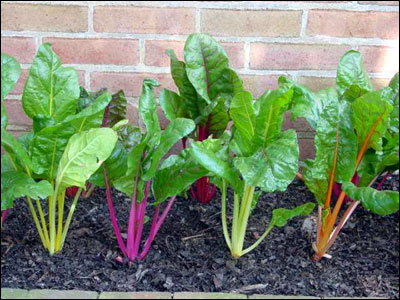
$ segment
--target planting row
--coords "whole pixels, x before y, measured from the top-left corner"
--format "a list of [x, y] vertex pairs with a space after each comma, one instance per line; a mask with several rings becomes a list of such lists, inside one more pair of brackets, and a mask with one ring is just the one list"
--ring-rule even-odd
[[[318, 209], [317, 234], [313, 245], [316, 262], [326, 256], [341, 230], [359, 205], [376, 214], [385, 215], [397, 212], [399, 208], [399, 192], [380, 190], [388, 175], [399, 168], [399, 75], [395, 75], [388, 87], [375, 91], [364, 69], [361, 54], [350, 50], [340, 60], [337, 71], [336, 86], [316, 93], [286, 77], [280, 77], [277, 90], [268, 90], [257, 99], [244, 89], [240, 78], [229, 66], [229, 60], [223, 48], [211, 37], [205, 34], [192, 34], [186, 41], [183, 61], [179, 61], [173, 51], [167, 51], [171, 65], [171, 73], [179, 93], [163, 89], [157, 97], [154, 90], [160, 84], [152, 79], [144, 80], [139, 105], [142, 128], [129, 124], [126, 118], [127, 101], [122, 91], [112, 95], [104, 89], [97, 92], [86, 91], [79, 86], [77, 70], [63, 66], [49, 43], [41, 45], [29, 71], [22, 98], [23, 109], [33, 123], [33, 131], [15, 139], [7, 130], [8, 118], [2, 101], [14, 87], [20, 75], [20, 66], [15, 59], [5, 54], [1, 54], [1, 144], [6, 153], [1, 158], [1, 195], [2, 227], [6, 224], [7, 213], [16, 199], [25, 198], [43, 246], [52, 255], [61, 252], [79, 199], [89, 197], [95, 188], [105, 188], [111, 221], [122, 256], [132, 262], [146, 257], [157, 234], [178, 196], [189, 192], [203, 204], [213, 200], [217, 187], [221, 190], [221, 229], [232, 256], [238, 258], [255, 249], [275, 227], [284, 227], [291, 218], [308, 215], [315, 209], [315, 203], [307, 203], [291, 209], [276, 208], [265, 231], [254, 244], [245, 242], [248, 221], [257, 205], [260, 194], [284, 191], [297, 175], [315, 196]], [[292, 120], [304, 117], [315, 131], [315, 158], [304, 163], [303, 174], [299, 174], [299, 151], [297, 135], [294, 130], [281, 131], [284, 117], [289, 110]], [[121, 230], [113, 203], [111, 189], [117, 190], [132, 199], [126, 233]], [[157, 111], [159, 104], [170, 123], [165, 130], [161, 129]], [[164, 159], [172, 147], [181, 142], [184, 148], [180, 153]], [[233, 201], [232, 218], [227, 217], [227, 200]], [[145, 216], [149, 205], [155, 210], [151, 216]], [[142, 236], [146, 224], [150, 227], [148, 237]], [[233, 199], [228, 199], [228, 188], [234, 190]], [[66, 199], [72, 201], [67, 212]]]

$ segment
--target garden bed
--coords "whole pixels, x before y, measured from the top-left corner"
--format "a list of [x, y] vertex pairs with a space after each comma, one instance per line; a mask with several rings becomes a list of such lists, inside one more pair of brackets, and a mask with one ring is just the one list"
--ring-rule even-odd
[[[319, 264], [311, 261], [312, 254], [311, 243], [314, 238], [313, 228], [315, 213], [308, 219], [299, 218], [292, 220], [285, 228], [275, 228], [267, 239], [255, 250], [237, 261], [231, 258], [223, 237], [220, 222], [220, 202], [215, 200], [210, 205], [202, 206], [195, 200], [180, 198], [162, 228], [147, 259], [130, 267], [116, 262], [115, 257], [119, 255], [110, 220], [104, 190], [98, 190], [90, 199], [80, 201], [62, 254], [51, 257], [43, 250], [34, 227], [25, 201], [16, 201], [16, 207], [11, 211], [2, 234], [1, 282], [2, 288], [83, 290], [94, 291], [169, 291], [235, 292], [249, 294], [304, 295], [316, 296], [373, 297], [399, 297], [399, 213], [385, 217], [378, 216], [359, 208], [340, 235], [338, 241], [331, 250], [332, 260], [323, 259]], [[248, 240], [253, 241], [263, 232], [269, 220], [272, 209], [280, 207], [293, 207], [313, 200], [313, 196], [302, 183], [296, 180], [286, 192], [266, 195], [260, 200], [249, 225]], [[122, 221], [126, 219], [129, 200], [115, 192], [116, 209]], [[399, 190], [398, 176], [391, 176], [385, 189]]]

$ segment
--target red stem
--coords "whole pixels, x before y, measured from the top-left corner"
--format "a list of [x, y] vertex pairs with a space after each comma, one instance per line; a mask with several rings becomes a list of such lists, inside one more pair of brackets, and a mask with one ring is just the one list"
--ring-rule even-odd
[[139, 259], [142, 259], [142, 256], [145, 252], [147, 256], [147, 252], [148, 253], [151, 246], [151, 244], [155, 237], [156, 233], [157, 222], [158, 222], [160, 211], [160, 205], [158, 204], [155, 209], [151, 229], [148, 237], [144, 245], [142, 253], [139, 255]]
[[134, 248], [133, 257], [137, 258], [139, 251], [139, 247], [140, 247], [143, 230], [144, 224], [145, 215], [148, 197], [149, 195], [149, 190], [151, 185], [151, 181], [148, 181], [145, 189], [145, 193], [143, 201], [139, 204], [139, 215], [137, 219], [138, 225], [138, 227], [136, 233], [135, 243]]
[[1, 219], [2, 221], [0, 222], [4, 223], [8, 214], [8, 208], [6, 211], [5, 209], [2, 213]]
[[113, 203], [110, 185], [108, 177], [107, 169], [106, 168], [104, 163], [103, 165], [104, 177], [106, 188], [106, 193], [108, 205], [109, 210], [112, 223], [112, 224], [116, 238], [121, 251], [122, 251], [123, 255], [127, 255], [126, 247], [121, 234]]
[[135, 183], [134, 191], [133, 193], [131, 206], [128, 225], [127, 248], [127, 252], [129, 260], [132, 261], [136, 258], [133, 255], [134, 245], [136, 233], [136, 218], [137, 198], [137, 191], [138, 181], [136, 178]]
[[387, 172], [382, 179], [378, 185], [376, 189], [376, 190], [380, 191], [378, 190], [381, 190], [384, 184], [390, 175], [390, 172]]

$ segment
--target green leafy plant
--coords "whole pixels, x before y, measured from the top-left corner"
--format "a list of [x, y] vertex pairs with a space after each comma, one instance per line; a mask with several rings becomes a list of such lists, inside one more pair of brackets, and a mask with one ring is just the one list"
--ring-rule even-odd
[[[274, 210], [272, 218], [263, 235], [252, 245], [244, 250], [244, 243], [248, 221], [260, 195], [256, 188], [268, 193], [285, 190], [295, 177], [298, 170], [298, 161], [299, 153], [297, 136], [294, 130], [281, 131], [285, 111], [290, 107], [293, 91], [291, 85], [287, 84], [276, 90], [266, 92], [253, 105], [253, 96], [248, 92], [244, 91], [235, 94], [230, 107], [230, 115], [234, 124], [231, 136], [227, 135], [220, 139], [208, 139], [202, 142], [193, 143], [190, 152], [195, 161], [218, 178], [217, 183], [220, 187], [222, 192], [222, 222], [225, 239], [233, 257], [238, 258], [250, 252], [260, 244], [274, 227], [283, 227], [292, 217], [308, 215], [313, 209], [315, 204], [308, 203], [290, 210], [281, 208]], [[229, 234], [227, 219], [227, 189], [228, 185], [234, 189], [234, 206], [231, 236]], [[230, 156], [231, 149], [235, 156]]]
[[[120, 122], [113, 127], [119, 134], [119, 140], [111, 156], [103, 165], [103, 174], [97, 174], [91, 179], [93, 183], [100, 186], [104, 182], [111, 219], [118, 244], [123, 255], [131, 262], [144, 259], [147, 255], [159, 230], [176, 200], [176, 196], [191, 185], [196, 180], [208, 173], [197, 167], [200, 171], [196, 172], [188, 167], [188, 161], [183, 157], [187, 156], [187, 150], [177, 156], [171, 156], [162, 163], [163, 158], [176, 143], [194, 131], [196, 125], [192, 120], [183, 118], [174, 118], [163, 132], [161, 129], [157, 112], [157, 104], [153, 87], [159, 86], [158, 82], [147, 78], [143, 84], [143, 90], [139, 102], [139, 110], [142, 121], [146, 128], [146, 132], [142, 133], [141, 129], [125, 122]], [[125, 242], [122, 236], [112, 198], [111, 189], [113, 187], [131, 198], [131, 207], [128, 220], [127, 237]], [[150, 232], [141, 251], [143, 229], [146, 221], [146, 208], [150, 201], [151, 193], [154, 197], [154, 214], [151, 219], [151, 227]], [[161, 213], [161, 204], [167, 200], [165, 208]]]
[[[184, 50], [184, 61], [179, 61], [172, 50], [168, 50], [167, 53], [170, 57], [171, 73], [175, 83], [179, 91], [179, 95], [169, 90], [163, 90], [160, 96], [160, 103], [164, 110], [167, 118], [172, 121], [176, 118], [189, 118], [196, 122], [196, 131], [191, 137], [198, 141], [202, 141], [210, 137], [217, 138], [226, 130], [230, 119], [228, 112], [229, 104], [232, 98], [235, 93], [243, 90], [242, 82], [234, 71], [229, 68], [229, 61], [226, 53], [222, 46], [210, 36], [206, 34], [192, 34], [187, 39]], [[197, 181], [196, 188], [191, 187], [191, 192], [193, 197], [198, 199], [202, 203], [208, 203], [214, 196], [216, 187], [211, 184], [209, 177], [203, 177]], [[186, 148], [186, 143], [187, 137], [182, 139], [183, 147]]]
[[[104, 93], [84, 109], [78, 110], [80, 91], [78, 76], [76, 70], [62, 66], [59, 58], [53, 51], [50, 44], [42, 44], [39, 49], [30, 69], [23, 93], [22, 104], [26, 115], [33, 120], [33, 131], [16, 139], [3, 126], [3, 120], [7, 119], [5, 109], [2, 110], [1, 144], [6, 152], [1, 161], [2, 177], [1, 191], [2, 197], [2, 209], [11, 207], [15, 198], [26, 197], [34, 222], [43, 245], [52, 255], [60, 251], [63, 247], [66, 237], [78, 200], [87, 180], [97, 171], [112, 152], [117, 140], [117, 134], [110, 128], [101, 128], [104, 113], [111, 100], [111, 94]], [[67, 188], [75, 186], [80, 188], [72, 203], [67, 218], [64, 223], [65, 194]], [[48, 222], [46, 219], [41, 200], [48, 198]], [[5, 71], [5, 77], [11, 82], [13, 71]], [[4, 96], [10, 89], [11, 85], [4, 87]], [[2, 99], [3, 97], [3, 65], [2, 67]]]
[[[304, 87], [294, 84], [295, 92], [293, 110], [297, 112], [296, 117], [306, 117], [311, 125], [315, 130], [315, 159], [306, 161], [303, 178], [307, 186], [314, 194], [319, 207], [316, 242], [312, 245], [315, 251], [314, 260], [318, 261], [323, 257], [331, 257], [327, 253], [335, 241], [341, 230], [360, 203], [368, 210], [380, 215], [388, 215], [399, 210], [399, 192], [387, 191], [380, 191], [389, 173], [399, 168], [399, 84], [398, 73], [393, 79], [388, 87], [374, 91], [367, 73], [364, 69], [361, 55], [355, 51], [349, 51], [341, 59], [337, 70], [336, 89], [329, 88], [317, 93], [312, 93]], [[343, 214], [340, 216], [347, 195], [350, 201]], [[375, 182], [384, 174], [383, 180], [375, 187]], [[289, 81], [282, 77], [279, 82], [285, 84]], [[335, 185], [338, 190], [335, 198]]]

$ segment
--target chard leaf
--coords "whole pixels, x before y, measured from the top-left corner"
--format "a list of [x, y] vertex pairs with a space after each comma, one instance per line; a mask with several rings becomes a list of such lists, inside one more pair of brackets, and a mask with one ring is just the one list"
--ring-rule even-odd
[[88, 179], [92, 176], [102, 164], [111, 154], [114, 148], [118, 138], [116, 133], [111, 128], [97, 128], [84, 132], [75, 134], [69, 141], [59, 164], [56, 184], [62, 190], [72, 186], [84, 188]]
[[266, 148], [261, 149], [252, 156], [248, 157], [238, 157], [234, 159], [235, 166], [240, 172], [247, 185], [259, 187], [266, 192], [284, 191], [287, 187], [294, 179], [298, 170], [298, 166], [299, 150], [296, 132], [293, 130], [288, 130], [277, 140], [271, 143]]
[[155, 176], [161, 160], [176, 143], [184, 137], [188, 135], [195, 130], [195, 124], [192, 120], [188, 119], [179, 118], [171, 121], [166, 129], [161, 133], [160, 144], [153, 152], [149, 153], [145, 162], [145, 172], [143, 175], [143, 180], [147, 181], [151, 179]]
[[286, 226], [288, 221], [293, 218], [300, 216], [306, 216], [310, 214], [314, 209], [316, 204], [312, 203], [307, 203], [293, 209], [289, 209], [281, 208], [273, 210], [272, 214], [272, 218], [271, 222], [272, 226], [281, 227], [282, 227]]
[[245, 144], [250, 145], [253, 137], [255, 133], [255, 123], [256, 117], [253, 104], [253, 98], [250, 92], [242, 91], [244, 92], [237, 93], [232, 100], [230, 107], [230, 115], [234, 123], [236, 130], [240, 133], [241, 139]]
[[8, 124], [8, 118], [5, 107], [3, 102], [1, 102], [1, 128], [6, 128]]
[[384, 216], [395, 213], [399, 210], [399, 193], [394, 191], [378, 191], [370, 187], [357, 187], [353, 184], [349, 182], [343, 184], [342, 188], [351, 199], [362, 202], [364, 208], [371, 211], [376, 214]]
[[190, 149], [190, 153], [195, 160], [199, 164], [212, 173], [221, 178], [227, 181], [232, 187], [236, 193], [241, 194], [243, 190], [243, 184], [240, 178], [239, 174], [227, 161], [227, 157], [221, 157], [218, 153], [222, 148], [221, 142], [217, 140], [211, 143], [212, 140], [207, 140], [203, 142], [196, 142], [192, 144]]
[[131, 124], [126, 124], [122, 126], [117, 130], [119, 140], [124, 148], [128, 153], [130, 152], [141, 142], [142, 138], [142, 134], [140, 128]]
[[208, 123], [208, 127], [209, 133], [213, 135], [214, 138], [218, 138], [226, 129], [229, 121], [229, 117], [225, 103], [224, 98], [218, 98], [215, 102], [216, 104], [214, 108], [208, 118], [206, 118], [210, 121], [204, 122], [203, 121], [203, 126], [207, 126], [207, 122]]
[[219, 88], [214, 85], [216, 84], [223, 74], [225, 69], [230, 67], [229, 66], [228, 58], [225, 51], [219, 43], [214, 40], [210, 35], [196, 33], [189, 36], [186, 42], [184, 50], [184, 56], [186, 71], [188, 78], [199, 95], [209, 104], [211, 103], [210, 94], [212, 94], [214, 90]]
[[124, 90], [121, 90], [116, 93], [112, 95], [112, 98], [110, 103], [109, 104], [109, 109], [110, 109], [109, 113], [107, 126], [112, 127], [119, 122], [125, 119], [126, 118], [127, 108], [127, 100], [123, 91]]
[[371, 147], [378, 151], [382, 151], [382, 138], [389, 127], [389, 116], [393, 108], [386, 99], [381, 96], [387, 96], [384, 90], [379, 90], [365, 94], [353, 102], [352, 104], [354, 115], [354, 125], [357, 135], [359, 144], [362, 145], [367, 141], [367, 148]]
[[12, 57], [6, 54], [2, 53], [1, 56], [1, 102], [4, 102], [3, 101], [8, 94], [13, 90], [20, 76], [21, 70], [19, 63]]
[[166, 159], [161, 166], [156, 175], [153, 182], [153, 191], [156, 203], [160, 203], [164, 201], [168, 198], [179, 194], [187, 189], [193, 183], [199, 179], [207, 175], [210, 172], [201, 166], [189, 155], [189, 150], [184, 150], [178, 155], [173, 155]]
[[143, 121], [146, 127], [147, 132], [146, 134], [145, 141], [151, 149], [157, 147], [160, 141], [161, 131], [159, 120], [157, 112], [157, 104], [155, 99], [154, 88], [155, 87], [159, 86], [159, 83], [154, 80], [150, 79], [145, 79], [143, 85], [143, 89], [142, 94], [139, 100], [139, 111]]
[[31, 177], [22, 172], [10, 171], [12, 172], [1, 173], [1, 211], [11, 208], [15, 199], [22, 197], [29, 197], [35, 200], [44, 199], [53, 194], [53, 189], [50, 183], [44, 180], [39, 182], [35, 182]]
[[282, 125], [284, 117], [284, 113], [288, 108], [292, 99], [293, 93], [293, 88], [289, 85], [284, 85], [277, 89], [265, 94], [259, 99], [260, 103], [259, 105], [260, 109], [255, 122], [255, 134], [252, 143], [256, 148], [255, 149], [266, 147], [277, 139], [281, 133]]
[[389, 87], [393, 90], [394, 96], [394, 97], [398, 96], [399, 92], [399, 73], [396, 73], [391, 80], [389, 84]]
[[104, 88], [95, 93], [93, 92], [87, 91], [85, 88], [81, 87], [80, 88], [80, 96], [78, 102], [77, 109], [77, 113], [81, 112], [84, 109], [88, 107], [100, 96], [108, 90]]
[[358, 51], [350, 50], [341, 58], [337, 70], [336, 81], [336, 85], [339, 95], [343, 95], [345, 92], [353, 86], [357, 86], [361, 89], [359, 90], [372, 91], [373, 88], [367, 73], [364, 67], [361, 54]]
[[3, 128], [1, 128], [1, 145], [4, 149], [10, 156], [12, 160], [21, 170], [25, 171], [30, 172], [34, 170], [31, 159], [23, 146], [8, 132]]
[[46, 43], [41, 45], [31, 67], [25, 86], [22, 98], [23, 107], [27, 115], [33, 119], [35, 116], [40, 115], [52, 117], [56, 122], [60, 122], [69, 116], [74, 115], [77, 109], [78, 100], [80, 95], [80, 89], [78, 75], [77, 71], [69, 67], [63, 67], [58, 56], [54, 53], [50, 44]]
[[166, 53], [170, 58], [171, 70], [171, 74], [175, 83], [184, 102], [185, 103], [191, 119], [196, 119], [200, 114], [200, 109], [199, 104], [202, 102], [198, 95], [196, 90], [193, 86], [188, 77], [186, 71], [186, 66], [184, 62], [178, 60], [173, 50], [167, 50]]
[[167, 119], [171, 121], [177, 118], [186, 118], [188, 115], [186, 105], [183, 98], [174, 92], [167, 89], [163, 89], [159, 97], [160, 106], [161, 106]]
[[1, 156], [1, 174], [14, 171], [18, 171], [17, 167], [14, 165], [8, 154], [5, 154]]

